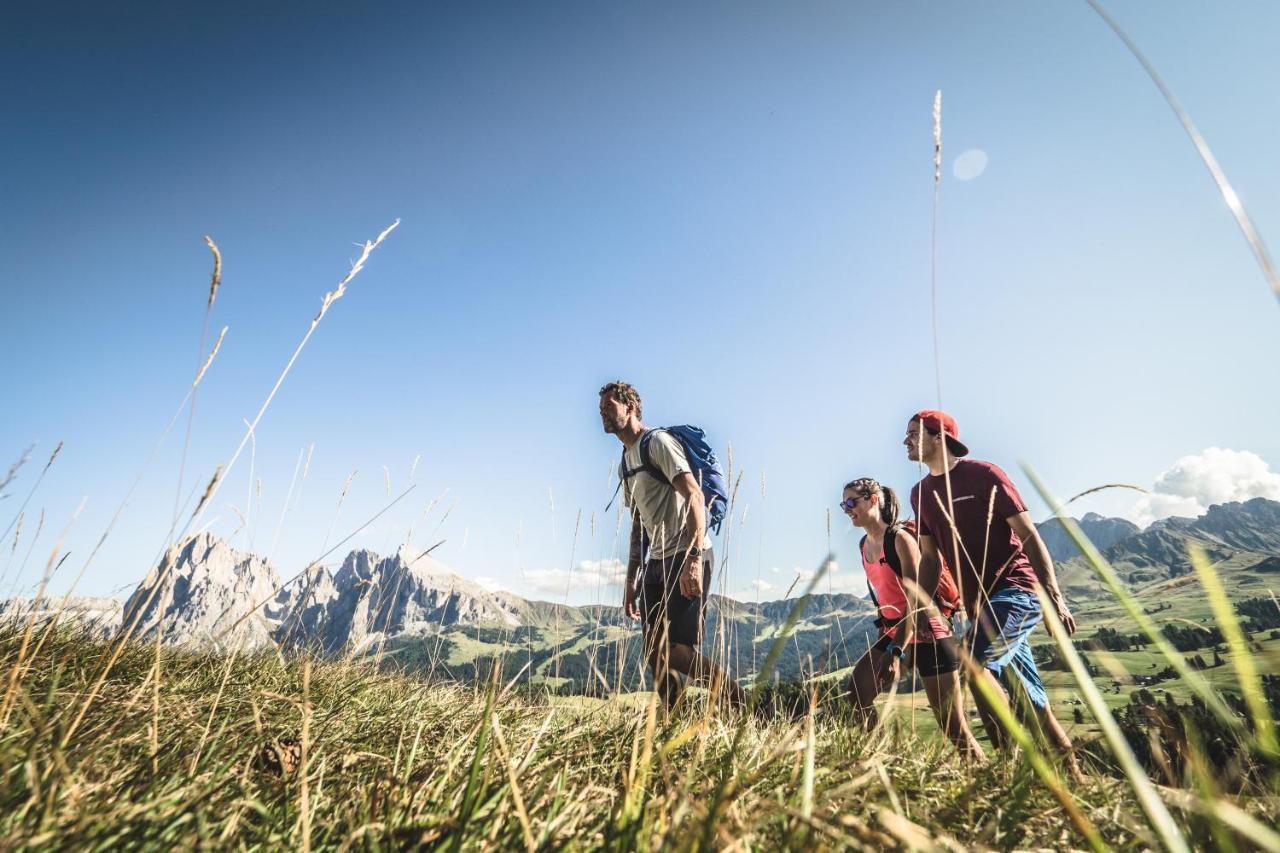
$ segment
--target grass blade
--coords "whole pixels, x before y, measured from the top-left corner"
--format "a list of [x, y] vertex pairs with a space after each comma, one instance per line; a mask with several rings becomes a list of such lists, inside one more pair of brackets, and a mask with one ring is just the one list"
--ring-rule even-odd
[[1189, 853], [1189, 847], [1120, 729], [1074, 646], [1068, 637], [1054, 607], [1041, 587], [1037, 586], [1037, 595], [1040, 601], [1045, 623], [1063, 658], [1067, 662], [1084, 699], [1121, 767], [1150, 825], [1160, 839], [1165, 849], [1177, 853]]
[[1193, 692], [1232, 730], [1243, 734], [1244, 727], [1240, 719], [1225, 703], [1221, 697], [1199, 673], [1190, 668], [1182, 655], [1156, 626], [1133, 596], [1125, 588], [1113, 569], [1071, 517], [1067, 516], [1063, 507], [1031, 467], [1024, 463], [1022, 468], [1038, 492], [1054, 514], [1093, 570], [1124, 608], [1126, 612]]
[[1220, 578], [1199, 546], [1192, 544], [1189, 548], [1190, 559], [1198, 574], [1219, 627], [1232, 654], [1232, 661], [1245, 702], [1253, 721], [1256, 739], [1261, 750], [1271, 757], [1280, 756], [1274, 725], [1252, 652], [1247, 644]]

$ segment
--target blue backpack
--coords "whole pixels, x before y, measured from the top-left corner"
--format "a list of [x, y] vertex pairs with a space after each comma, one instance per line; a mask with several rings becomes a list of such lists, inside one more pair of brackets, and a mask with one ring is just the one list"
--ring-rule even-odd
[[727, 509], [728, 492], [726, 479], [717, 456], [708, 442], [702, 429], [691, 425], [679, 425], [649, 430], [641, 438], [639, 444], [640, 465], [632, 469], [626, 469], [624, 448], [620, 470], [620, 480], [618, 489], [633, 476], [643, 472], [670, 484], [661, 470], [651, 463], [648, 445], [654, 434], [661, 429], [677, 439], [685, 451], [693, 476], [700, 484], [707, 512], [707, 529], [718, 534]]

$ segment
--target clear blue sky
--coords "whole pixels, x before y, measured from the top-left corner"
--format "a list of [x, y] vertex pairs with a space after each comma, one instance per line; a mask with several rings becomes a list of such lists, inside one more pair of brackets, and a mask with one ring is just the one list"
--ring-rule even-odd
[[[932, 93], [943, 89], [944, 161], [938, 241], [944, 401], [977, 454], [1011, 469], [1029, 459], [1061, 495], [1115, 480], [1148, 486], [1178, 458], [1213, 446], [1251, 451], [1280, 467], [1277, 307], [1196, 154], [1140, 68], [1084, 2], [721, 4], [37, 4], [7, 11], [0, 41], [0, 304], [4, 415], [0, 420], [1, 465], [40, 443], [0, 511], [6, 526], [56, 442], [67, 445], [33, 500], [0, 594], [35, 583], [55, 540], [84, 496], [55, 590], [75, 576], [184, 393], [194, 371], [210, 265], [202, 234], [221, 245], [226, 267], [211, 325], [231, 331], [198, 396], [183, 499], [228, 458], [320, 303], [366, 240], [399, 216], [403, 222], [324, 321], [257, 432], [254, 490], [245, 454], [209, 513], [234, 544], [267, 552], [300, 449], [315, 443], [313, 462], [272, 559], [287, 577], [376, 512], [409, 482], [415, 455], [417, 490], [352, 543], [389, 551], [446, 487], [449, 495], [413, 535], [461, 573], [543, 598], [614, 599], [617, 592], [561, 577], [582, 561], [620, 557], [607, 477], [619, 445], [599, 430], [595, 391], [606, 380], [625, 377], [642, 389], [650, 424], [696, 422], [732, 448], [747, 519], [722, 551], [731, 592], [763, 578], [778, 596], [796, 567], [814, 568], [828, 548], [826, 518], [845, 479], [868, 473], [905, 489], [917, 474], [898, 446], [908, 414], [935, 401], [929, 322]], [[1197, 121], [1265, 236], [1280, 234], [1280, 171], [1277, 164], [1280, 9], [1270, 3], [1116, 2], [1110, 8], [1156, 63]], [[174, 502], [184, 417], [79, 588], [91, 594], [132, 586], [164, 543]], [[957, 180], [954, 159], [977, 148], [990, 160], [980, 176]], [[1110, 493], [1079, 508], [1132, 513], [1133, 493]], [[854, 540], [836, 517], [832, 542], [847, 570]], [[24, 565], [35, 517], [43, 507], [47, 526]], [[349, 496], [334, 516], [343, 482], [356, 470]]]

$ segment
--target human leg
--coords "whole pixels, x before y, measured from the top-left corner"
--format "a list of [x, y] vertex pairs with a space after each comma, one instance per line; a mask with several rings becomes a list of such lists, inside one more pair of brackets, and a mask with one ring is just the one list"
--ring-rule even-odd
[[958, 646], [954, 637], [948, 636], [931, 641], [921, 641], [913, 644], [913, 654], [915, 665], [922, 678], [929, 703], [942, 730], [955, 746], [963, 758], [985, 764], [985, 759], [965, 716], [959, 674], [959, 657]]
[[746, 694], [724, 669], [713, 662], [695, 648], [685, 643], [672, 642], [669, 646], [670, 669], [683, 674], [693, 681], [708, 686], [713, 696], [735, 709], [745, 708], [747, 701]]
[[[1029, 636], [1042, 617], [1038, 599], [1030, 592], [1007, 588], [994, 593], [983, 608], [975, 629], [972, 646], [974, 659], [982, 668], [980, 677], [994, 689], [994, 695], [1008, 707], [1008, 694], [1001, 682], [1001, 677], [1017, 685], [1032, 712], [1031, 716], [1040, 732], [1051, 747], [1062, 753], [1071, 772], [1079, 779], [1080, 773], [1074, 757], [1071, 741], [1053, 713], [1030, 647]], [[985, 703], [980, 690], [975, 690], [975, 697], [989, 734], [1000, 729], [1002, 746], [1007, 744], [1007, 736], [990, 706]]]
[[[1009, 707], [1008, 697], [997, 675], [979, 664], [979, 668], [968, 673], [972, 693], [984, 730], [995, 749], [1003, 750], [1009, 747], [1008, 734], [996, 710], [996, 706]], [[981, 680], [987, 689], [974, 682]]]
[[654, 688], [668, 710], [672, 709], [682, 694], [684, 686], [673, 664], [672, 655], [669, 589], [662, 583], [646, 583], [642, 589], [642, 611], [644, 615], [644, 656], [653, 678]]
[[663, 583], [645, 587], [648, 594], [660, 602], [655, 620], [663, 624], [665, 642], [653, 652], [661, 665], [668, 693], [677, 695], [684, 688], [677, 673], [708, 687], [716, 698], [735, 708], [744, 708], [747, 702], [746, 694], [726, 670], [703, 655], [700, 650], [705, 621], [707, 594], [710, 587], [714, 556], [709, 549], [703, 556], [703, 595], [691, 598], [682, 594], [677, 585], [674, 571], [666, 571]]
[[889, 680], [895, 658], [885, 650], [889, 646], [884, 638], [873, 646], [856, 662], [851, 676], [848, 697], [856, 718], [866, 731], [871, 731], [878, 723], [878, 716], [874, 704], [876, 698]]
[[932, 710], [942, 730], [963, 758], [985, 765], [985, 758], [980, 747], [969, 726], [964, 711], [958, 671], [940, 675], [923, 677], [924, 687]]

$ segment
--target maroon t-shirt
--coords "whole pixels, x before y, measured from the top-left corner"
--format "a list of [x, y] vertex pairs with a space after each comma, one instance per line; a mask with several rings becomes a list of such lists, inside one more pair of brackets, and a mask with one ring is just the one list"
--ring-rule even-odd
[[[1022, 542], [1005, 519], [1025, 511], [1026, 507], [1017, 490], [1002, 470], [992, 463], [961, 458], [949, 475], [951, 499], [947, 500], [947, 475], [929, 475], [912, 488], [911, 499], [921, 535], [931, 536], [946, 566], [952, 567], [967, 613], [975, 614], [981, 589], [989, 596], [999, 589], [1010, 587], [1033, 592], [1036, 584], [1035, 572], [1022, 548]], [[954, 522], [954, 534], [949, 516]]]

